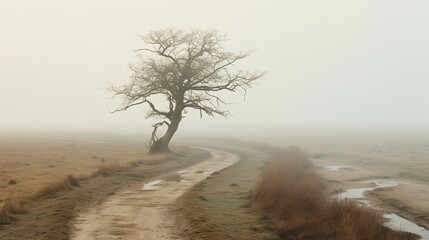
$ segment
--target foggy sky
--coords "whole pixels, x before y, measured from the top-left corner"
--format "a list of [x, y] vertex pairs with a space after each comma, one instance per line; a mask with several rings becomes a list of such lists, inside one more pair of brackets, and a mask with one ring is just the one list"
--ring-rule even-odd
[[215, 131], [242, 128], [345, 128], [356, 129], [365, 128], [420, 129], [429, 130], [429, 2], [425, 0], [418, 1], [388, 0], [272, 1], [219, 0], [215, 1], [188, 0], [150, 1], [74, 1], [42, 0], [36, 1], [0, 0], [0, 129], [37, 130], [126, 131], [147, 132], [152, 121], [144, 119], [147, 108], [139, 107], [125, 112], [110, 114], [117, 104], [104, 89], [108, 83], [125, 84], [131, 74], [128, 65], [136, 60], [133, 50], [143, 46], [138, 36], [165, 27], [216, 29], [229, 34], [228, 50], [234, 51], [256, 49], [253, 55], [239, 64], [242, 69], [267, 71], [267, 75], [250, 90], [245, 101], [239, 96], [227, 97], [234, 104], [228, 107], [234, 115], [226, 119], [205, 117], [200, 120], [198, 114], [191, 114], [184, 119], [182, 128]]

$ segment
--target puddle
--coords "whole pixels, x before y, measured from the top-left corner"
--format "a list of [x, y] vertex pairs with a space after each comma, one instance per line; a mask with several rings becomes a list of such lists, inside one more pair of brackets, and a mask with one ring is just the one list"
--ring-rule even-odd
[[364, 181], [360, 183], [372, 183], [376, 185], [375, 187], [367, 188], [359, 188], [349, 189], [346, 191], [337, 195], [338, 198], [341, 199], [347, 198], [350, 199], [363, 199], [364, 197], [364, 192], [369, 191], [380, 188], [393, 187], [400, 185], [399, 184], [399, 183], [394, 181], [380, 180], [371, 180], [367, 181]]
[[141, 189], [144, 191], [156, 190], [160, 188], [159, 184], [163, 181], [161, 180], [156, 180], [152, 181], [148, 183], [144, 184], [143, 188]]
[[[399, 183], [395, 181], [387, 180], [369, 180], [360, 183], [372, 183], [376, 186], [369, 188], [360, 188], [350, 189], [344, 192], [337, 195], [336, 197], [340, 199], [355, 199], [369, 207], [374, 207], [369, 200], [364, 199], [364, 193], [367, 191], [371, 191], [379, 188], [394, 187], [399, 185]], [[396, 214], [389, 213], [382, 215], [389, 221], [385, 225], [393, 229], [413, 233], [420, 235], [422, 240], [429, 240], [429, 231], [426, 229]]]
[[332, 165], [324, 167], [325, 170], [332, 171], [338, 171], [344, 168], [346, 168], [345, 166], [337, 165]]
[[395, 214], [384, 214], [384, 217], [388, 219], [390, 221], [385, 225], [392, 228], [393, 229], [410, 232], [415, 234], [420, 235], [422, 240], [428, 240], [429, 238], [429, 231], [424, 228], [417, 225], [410, 221]]

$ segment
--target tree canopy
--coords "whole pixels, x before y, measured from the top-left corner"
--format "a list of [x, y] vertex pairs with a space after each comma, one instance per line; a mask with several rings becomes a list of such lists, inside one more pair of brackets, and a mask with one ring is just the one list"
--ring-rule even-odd
[[[149, 111], [146, 116], [158, 119], [158, 122], [154, 124], [150, 142], [150, 152], [164, 152], [169, 150], [168, 146], [171, 139], [177, 130], [180, 122], [187, 110], [194, 109], [199, 111], [201, 117], [205, 114], [212, 116], [218, 115], [223, 116], [229, 116], [229, 111], [223, 108], [224, 100], [219, 96], [219, 92], [223, 91], [238, 92], [245, 95], [247, 90], [258, 78], [262, 77], [263, 73], [235, 69], [234, 65], [240, 60], [249, 56], [251, 51], [234, 53], [225, 50], [223, 45], [227, 40], [226, 35], [213, 30], [194, 30], [186, 31], [182, 29], [173, 29], [169, 28], [151, 32], [141, 37], [145, 46], [136, 50], [138, 61], [130, 66], [132, 73], [129, 83], [121, 86], [112, 86], [111, 90], [115, 96], [122, 97], [124, 103], [115, 111], [124, 111], [133, 106], [144, 104], [148, 105]], [[157, 134], [159, 127], [167, 125], [167, 130], [163, 136], [159, 138]], [[166, 105], [160, 105], [155, 102], [160, 96], [166, 101]]]

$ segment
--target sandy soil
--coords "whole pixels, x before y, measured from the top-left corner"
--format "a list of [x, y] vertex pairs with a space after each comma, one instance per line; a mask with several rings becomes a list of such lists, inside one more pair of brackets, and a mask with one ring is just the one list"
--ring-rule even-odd
[[214, 172], [218, 171], [238, 161], [238, 156], [226, 152], [211, 150], [212, 158], [182, 170], [173, 172], [156, 177], [152, 180], [161, 180], [161, 182], [153, 182], [151, 190], [142, 190], [143, 183], [140, 183], [123, 190], [109, 198], [100, 205], [93, 208], [88, 212], [80, 214], [75, 220], [71, 239], [173, 239], [177, 239], [177, 234], [174, 220], [171, 216], [169, 208], [174, 201], [192, 186], [204, 179]]

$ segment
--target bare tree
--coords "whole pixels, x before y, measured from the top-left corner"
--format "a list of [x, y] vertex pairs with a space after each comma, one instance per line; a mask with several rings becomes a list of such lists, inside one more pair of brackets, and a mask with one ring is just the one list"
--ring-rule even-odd
[[[142, 104], [148, 104], [149, 110], [146, 116], [160, 120], [153, 125], [153, 130], [150, 141], [150, 152], [156, 153], [169, 151], [168, 146], [184, 115], [189, 108], [199, 110], [201, 118], [204, 113], [210, 116], [220, 115], [225, 116], [229, 115], [228, 111], [221, 108], [225, 103], [217, 93], [224, 91], [238, 92], [245, 96], [247, 90], [255, 80], [261, 77], [263, 73], [234, 70], [233, 67], [236, 62], [249, 56], [251, 52], [232, 53], [224, 50], [223, 43], [227, 40], [225, 35], [220, 34], [216, 31], [193, 30], [189, 31], [177, 29], [165, 29], [153, 32], [141, 37], [147, 48], [136, 49], [138, 62], [131, 65], [132, 75], [128, 84], [121, 86], [112, 86], [111, 90], [115, 95], [123, 98], [123, 105], [115, 111], [124, 111], [131, 107]], [[158, 129], [164, 125], [168, 128], [162, 137], [158, 138], [157, 133]], [[167, 104], [163, 107], [153, 101], [161, 95]]]

